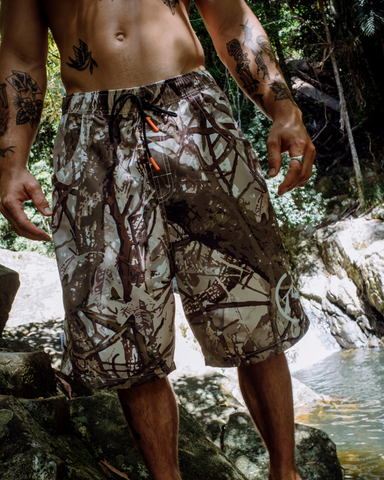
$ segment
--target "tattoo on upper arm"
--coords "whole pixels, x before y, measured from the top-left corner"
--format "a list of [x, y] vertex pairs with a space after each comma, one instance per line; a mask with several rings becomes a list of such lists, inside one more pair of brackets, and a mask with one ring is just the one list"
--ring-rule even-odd
[[163, 3], [170, 8], [171, 11], [174, 16], [175, 14], [176, 3], [177, 4], [179, 4], [179, 0], [163, 0]]
[[233, 56], [237, 65], [236, 67], [236, 71], [240, 77], [243, 83], [243, 87], [247, 92], [250, 96], [258, 91], [258, 87], [259, 81], [253, 77], [249, 67], [250, 61], [248, 58], [248, 54], [244, 53], [240, 43], [237, 39], [234, 39], [227, 44], [227, 48], [229, 56]]
[[79, 48], [73, 45], [73, 49], [75, 54], [75, 59], [69, 58], [72, 63], [65, 62], [68, 66], [75, 69], [79, 71], [84, 71], [89, 67], [91, 75], [93, 72], [93, 66], [98, 67], [97, 62], [91, 57], [92, 51], [88, 51], [88, 45], [79, 38]]
[[16, 120], [16, 125], [21, 125], [29, 123], [32, 128], [38, 125], [39, 123], [43, 107], [43, 101], [35, 98], [39, 95], [42, 95], [42, 91], [33, 78], [28, 73], [19, 71], [13, 70], [12, 75], [6, 78], [9, 85], [16, 91], [17, 95], [14, 105], [17, 109]]

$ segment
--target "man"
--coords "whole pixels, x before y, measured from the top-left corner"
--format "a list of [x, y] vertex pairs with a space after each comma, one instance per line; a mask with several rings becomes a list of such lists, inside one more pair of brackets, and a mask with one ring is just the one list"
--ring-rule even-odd
[[[66, 313], [63, 372], [93, 388], [116, 388], [130, 428], [155, 480], [180, 480], [177, 455], [177, 404], [167, 376], [174, 368], [173, 277], [177, 279], [184, 310], [209, 365], [238, 368], [240, 385], [246, 404], [270, 452], [270, 480], [299, 480], [294, 457], [294, 430], [291, 384], [284, 351], [299, 340], [309, 327], [291, 280], [275, 217], [255, 154], [235, 124], [227, 100], [204, 67], [203, 50], [189, 23], [189, 0], [2, 0], [0, 25], [2, 37], [0, 68], [2, 128], [0, 158], [0, 210], [20, 236], [49, 242], [50, 237], [26, 219], [22, 203], [31, 199], [44, 216], [52, 214], [37, 181], [24, 169], [37, 130], [46, 87], [47, 28], [51, 28], [62, 58], [62, 79], [67, 92], [54, 152], [52, 229], [63, 288]], [[279, 189], [279, 194], [305, 185], [311, 174], [315, 152], [263, 29], [244, 0], [195, 0], [219, 55], [245, 93], [274, 121], [268, 141], [270, 175], [275, 177], [281, 166], [281, 152], [288, 151], [291, 158], [289, 170]]]

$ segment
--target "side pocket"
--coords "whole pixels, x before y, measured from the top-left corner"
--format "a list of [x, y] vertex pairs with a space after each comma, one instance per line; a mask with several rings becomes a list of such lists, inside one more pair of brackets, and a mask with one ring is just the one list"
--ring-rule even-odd
[[55, 142], [53, 156], [54, 174], [52, 178], [52, 182], [53, 186], [58, 183], [64, 185], [71, 185], [78, 179], [84, 160], [84, 148], [87, 144], [87, 136], [88, 138], [87, 127], [88, 123], [83, 115], [77, 114], [67, 114], [62, 117]]
[[237, 124], [234, 118], [231, 106], [227, 97], [219, 87], [212, 86], [208, 89], [204, 89], [197, 95], [193, 97], [193, 100], [213, 129], [229, 143], [234, 143], [237, 141], [244, 141], [244, 137]]

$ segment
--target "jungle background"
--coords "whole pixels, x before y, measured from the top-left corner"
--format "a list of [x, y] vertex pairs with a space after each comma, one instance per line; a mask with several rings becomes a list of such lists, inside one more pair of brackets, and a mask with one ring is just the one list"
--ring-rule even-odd
[[[303, 112], [303, 120], [317, 149], [313, 176], [305, 188], [297, 189], [281, 197], [277, 196], [277, 188], [288, 168], [289, 157], [285, 156], [280, 174], [274, 179], [268, 179], [266, 142], [271, 123], [244, 95], [218, 57], [202, 20], [194, 4], [191, 8], [192, 25], [204, 48], [207, 68], [230, 99], [235, 117], [246, 136], [254, 145], [267, 181], [283, 235], [287, 240], [304, 231], [310, 232], [319, 227], [349, 216], [361, 215], [384, 200], [384, 2], [380, 0], [285, 0], [246, 0], [249, 6], [259, 19], [268, 34], [282, 70], [296, 100]], [[50, 35], [47, 66], [48, 86], [42, 120], [30, 157], [28, 168], [41, 184], [44, 193], [50, 201], [53, 151], [54, 141], [60, 117], [61, 103], [65, 91], [60, 79], [60, 57], [54, 41]], [[32, 241], [17, 236], [5, 218], [0, 215], [0, 247], [16, 251], [23, 250], [37, 251], [48, 256], [54, 256], [53, 244]], [[325, 96], [340, 102], [343, 89], [362, 176], [360, 182], [356, 172], [356, 155], [353, 163], [353, 153], [346, 129], [342, 128], [340, 107], [330, 108]], [[30, 220], [50, 234], [50, 221], [39, 213], [31, 202], [26, 202], [25, 209]], [[297, 88], [297, 81], [305, 82], [318, 95], [312, 98], [303, 93], [305, 89]], [[337, 85], [335, 69], [339, 72], [341, 84]], [[359, 195], [359, 184], [364, 195]]]

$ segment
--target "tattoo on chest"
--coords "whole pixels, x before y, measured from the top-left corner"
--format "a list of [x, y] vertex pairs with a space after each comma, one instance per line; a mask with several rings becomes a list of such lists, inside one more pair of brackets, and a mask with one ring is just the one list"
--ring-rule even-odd
[[97, 62], [91, 57], [92, 51], [88, 51], [88, 45], [79, 38], [79, 47], [73, 46], [75, 56], [75, 60], [69, 57], [71, 63], [67, 62], [66, 63], [69, 67], [73, 68], [79, 71], [83, 71], [89, 68], [91, 74], [93, 74], [93, 67], [98, 67]]
[[237, 39], [234, 39], [227, 44], [227, 50], [229, 55], [233, 57], [236, 63], [236, 72], [240, 77], [243, 83], [243, 87], [247, 92], [251, 96], [257, 92], [258, 88], [259, 81], [253, 77], [249, 66], [251, 61], [248, 58], [248, 54], [244, 53], [240, 43]]
[[173, 15], [175, 15], [175, 12], [176, 4], [179, 4], [179, 0], [162, 0], [165, 5], [170, 9]]
[[16, 91], [17, 96], [14, 105], [17, 109], [16, 120], [16, 125], [21, 125], [29, 123], [32, 128], [38, 125], [39, 123], [43, 107], [43, 101], [36, 97], [42, 95], [42, 91], [33, 78], [28, 73], [19, 71], [13, 70], [12, 75], [6, 78], [6, 80], [11, 87]]

